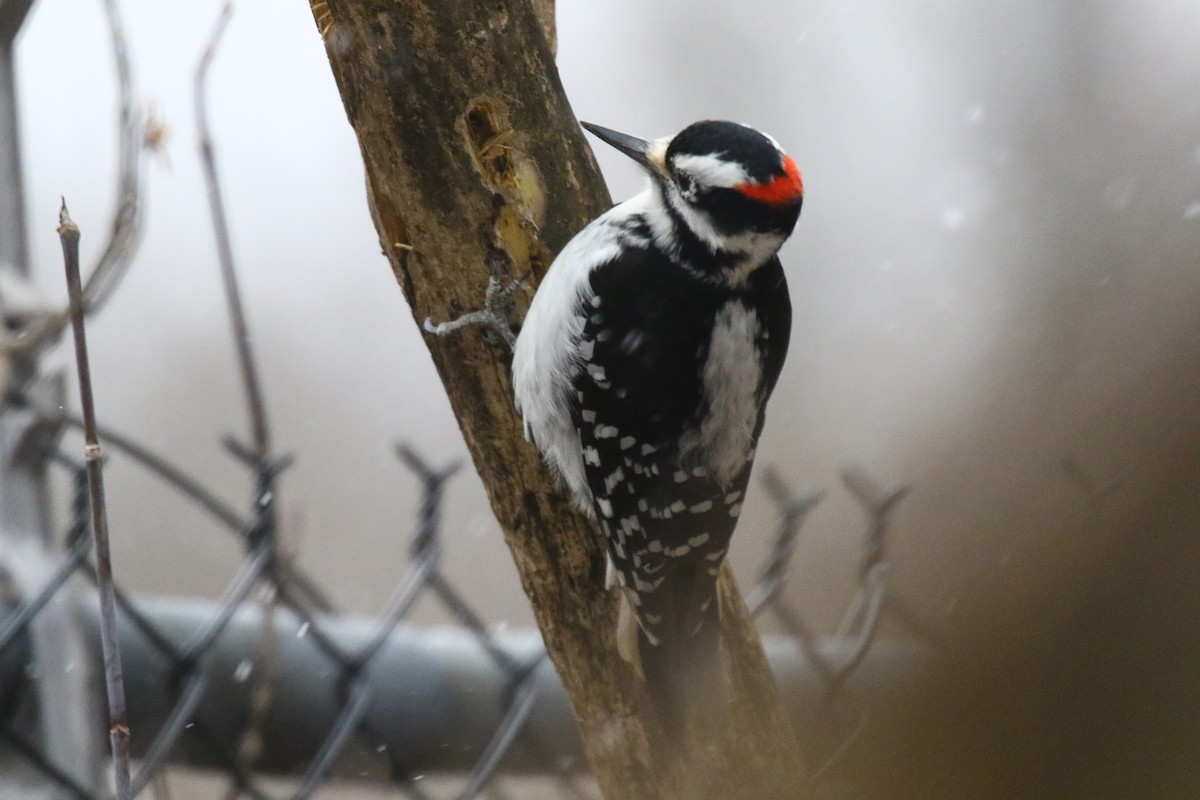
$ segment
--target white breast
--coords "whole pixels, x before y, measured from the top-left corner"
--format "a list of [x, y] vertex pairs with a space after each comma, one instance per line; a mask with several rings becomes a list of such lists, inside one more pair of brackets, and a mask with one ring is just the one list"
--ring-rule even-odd
[[756, 342], [761, 334], [761, 323], [756, 313], [739, 300], [731, 300], [717, 313], [707, 358], [701, 373], [708, 410], [697, 431], [690, 432], [681, 443], [683, 455], [688, 461], [705, 465], [719, 482], [727, 485], [753, 456], [754, 433], [760, 410], [762, 372]]

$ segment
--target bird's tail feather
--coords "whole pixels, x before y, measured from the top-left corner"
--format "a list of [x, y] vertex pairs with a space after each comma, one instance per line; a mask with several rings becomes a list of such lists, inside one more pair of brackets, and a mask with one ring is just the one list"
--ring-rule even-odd
[[716, 599], [703, 610], [677, 615], [675, 624], [661, 633], [657, 643], [651, 641], [644, 630], [638, 629], [638, 652], [647, 686], [664, 730], [670, 735], [682, 734], [690, 720], [717, 722], [727, 706], [727, 692], [720, 643], [720, 623]]

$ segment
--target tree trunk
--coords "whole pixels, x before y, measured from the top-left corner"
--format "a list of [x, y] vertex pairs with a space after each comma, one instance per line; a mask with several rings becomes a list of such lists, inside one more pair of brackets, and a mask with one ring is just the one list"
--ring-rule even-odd
[[[481, 307], [489, 277], [503, 283], [531, 274], [528, 290], [517, 293], [515, 315], [524, 311], [536, 283], [567, 239], [610, 205], [604, 184], [563, 92], [543, 28], [529, 0], [311, 0], [349, 120], [359, 139], [380, 242], [416, 319], [448, 320]], [[425, 338], [509, 546], [550, 655], [571, 698], [592, 768], [607, 798], [798, 798], [806, 792], [794, 735], [780, 707], [761, 645], [727, 568], [722, 577], [723, 640], [730, 659], [735, 707], [723, 725], [689, 732], [687, 746], [669, 742], [654, 721], [643, 684], [614, 648], [616, 598], [604, 589], [604, 563], [597, 533], [553, 483], [534, 447], [525, 441], [511, 395], [509, 347], [484, 329], [472, 328], [448, 335]]]

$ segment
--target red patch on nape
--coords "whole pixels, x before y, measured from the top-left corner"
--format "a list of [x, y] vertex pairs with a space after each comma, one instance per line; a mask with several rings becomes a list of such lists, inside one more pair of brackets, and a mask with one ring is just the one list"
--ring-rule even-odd
[[803, 185], [801, 175], [793, 159], [789, 156], [784, 156], [784, 166], [786, 174], [776, 178], [767, 184], [747, 183], [739, 184], [733, 187], [746, 196], [756, 200], [776, 205], [790, 204], [803, 197]]

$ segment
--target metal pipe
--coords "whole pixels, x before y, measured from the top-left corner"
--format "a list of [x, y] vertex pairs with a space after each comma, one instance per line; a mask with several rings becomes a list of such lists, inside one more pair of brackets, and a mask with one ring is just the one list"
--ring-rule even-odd
[[33, 0], [0, 0], [0, 267], [7, 266], [13, 267], [22, 275], [28, 274], [28, 264], [23, 186], [19, 144], [14, 54], [14, 40]]
[[[457, 629], [399, 627], [391, 633], [364, 669], [370, 701], [362, 726], [376, 734], [372, 741], [356, 738], [340, 761], [353, 764], [354, 776], [384, 777], [393, 762], [401, 773], [470, 769], [505, 716], [514, 682], [473, 636]], [[344, 664], [324, 654], [306, 624], [288, 610], [278, 610], [274, 620], [279, 646], [273, 704], [261, 730], [263, 749], [257, 768], [267, 772], [299, 774], [317, 754], [342, 708], [354, 654], [378, 634], [373, 622], [346, 618], [318, 620], [324, 632], [347, 657]], [[249, 706], [257, 639], [264, 634], [258, 607], [240, 607], [221, 635], [197, 662], [209, 685], [195, 717], [196, 725], [184, 733], [173, 758], [199, 766], [218, 766], [218, 760], [206, 741], [235, 741]], [[126, 663], [128, 706], [134, 754], [141, 757], [170, 713], [187, 674], [142, 635], [123, 616], [118, 636]], [[532, 676], [539, 699], [528, 724], [547, 745], [546, 752], [515, 754], [509, 769], [534, 770], [580, 756], [579, 741], [565, 695], [550, 664], [545, 662]], [[220, 610], [213, 605], [189, 600], [139, 599], [136, 606], [172, 642], [181, 645], [207, 626]], [[524, 662], [541, 651], [537, 633], [498, 635], [497, 644], [509, 657]], [[87, 626], [98, 648], [98, 614], [93, 608]]]
[[[475, 634], [460, 628], [398, 626], [363, 668], [367, 698], [361, 726], [338, 761], [333, 776], [383, 782], [413, 774], [470, 771], [485, 752], [516, 698], [517, 676], [484, 648]], [[317, 755], [347, 702], [354, 675], [354, 655], [379, 635], [374, 621], [354, 618], [317, 618], [322, 632], [347, 658], [327, 656], [307, 624], [286, 609], [273, 615], [278, 648], [272, 704], [260, 728], [262, 750], [254, 769], [266, 773], [301, 775]], [[237, 741], [249, 710], [258, 638], [264, 634], [258, 607], [246, 606], [236, 611], [224, 632], [195, 663], [207, 686], [193, 719], [172, 754], [173, 762], [208, 768], [227, 766], [219, 744]], [[583, 766], [581, 744], [567, 698], [550, 661], [543, 659], [529, 675], [535, 700], [520, 734], [499, 765], [505, 772], [540, 773]], [[128, 707], [134, 756], [143, 757], [170, 715], [190, 675], [187, 663], [175, 663], [122, 616], [118, 637], [126, 667]], [[889, 708], [915, 675], [928, 674], [929, 650], [921, 646], [877, 641], [848, 683], [847, 691], [872, 709], [875, 726], [886, 723]], [[832, 709], [827, 680], [790, 638], [767, 636], [766, 647], [787, 704], [805, 726], [846, 710]], [[182, 599], [139, 598], [135, 605], [167, 639], [181, 648], [221, 612], [214, 604]], [[496, 633], [492, 642], [510, 664], [531, 664], [542, 651], [537, 631]], [[93, 655], [99, 652], [99, 615], [91, 602], [83, 624]], [[821, 657], [834, 664], [845, 654], [828, 642], [821, 644]], [[831, 737], [845, 739], [844, 724]]]

